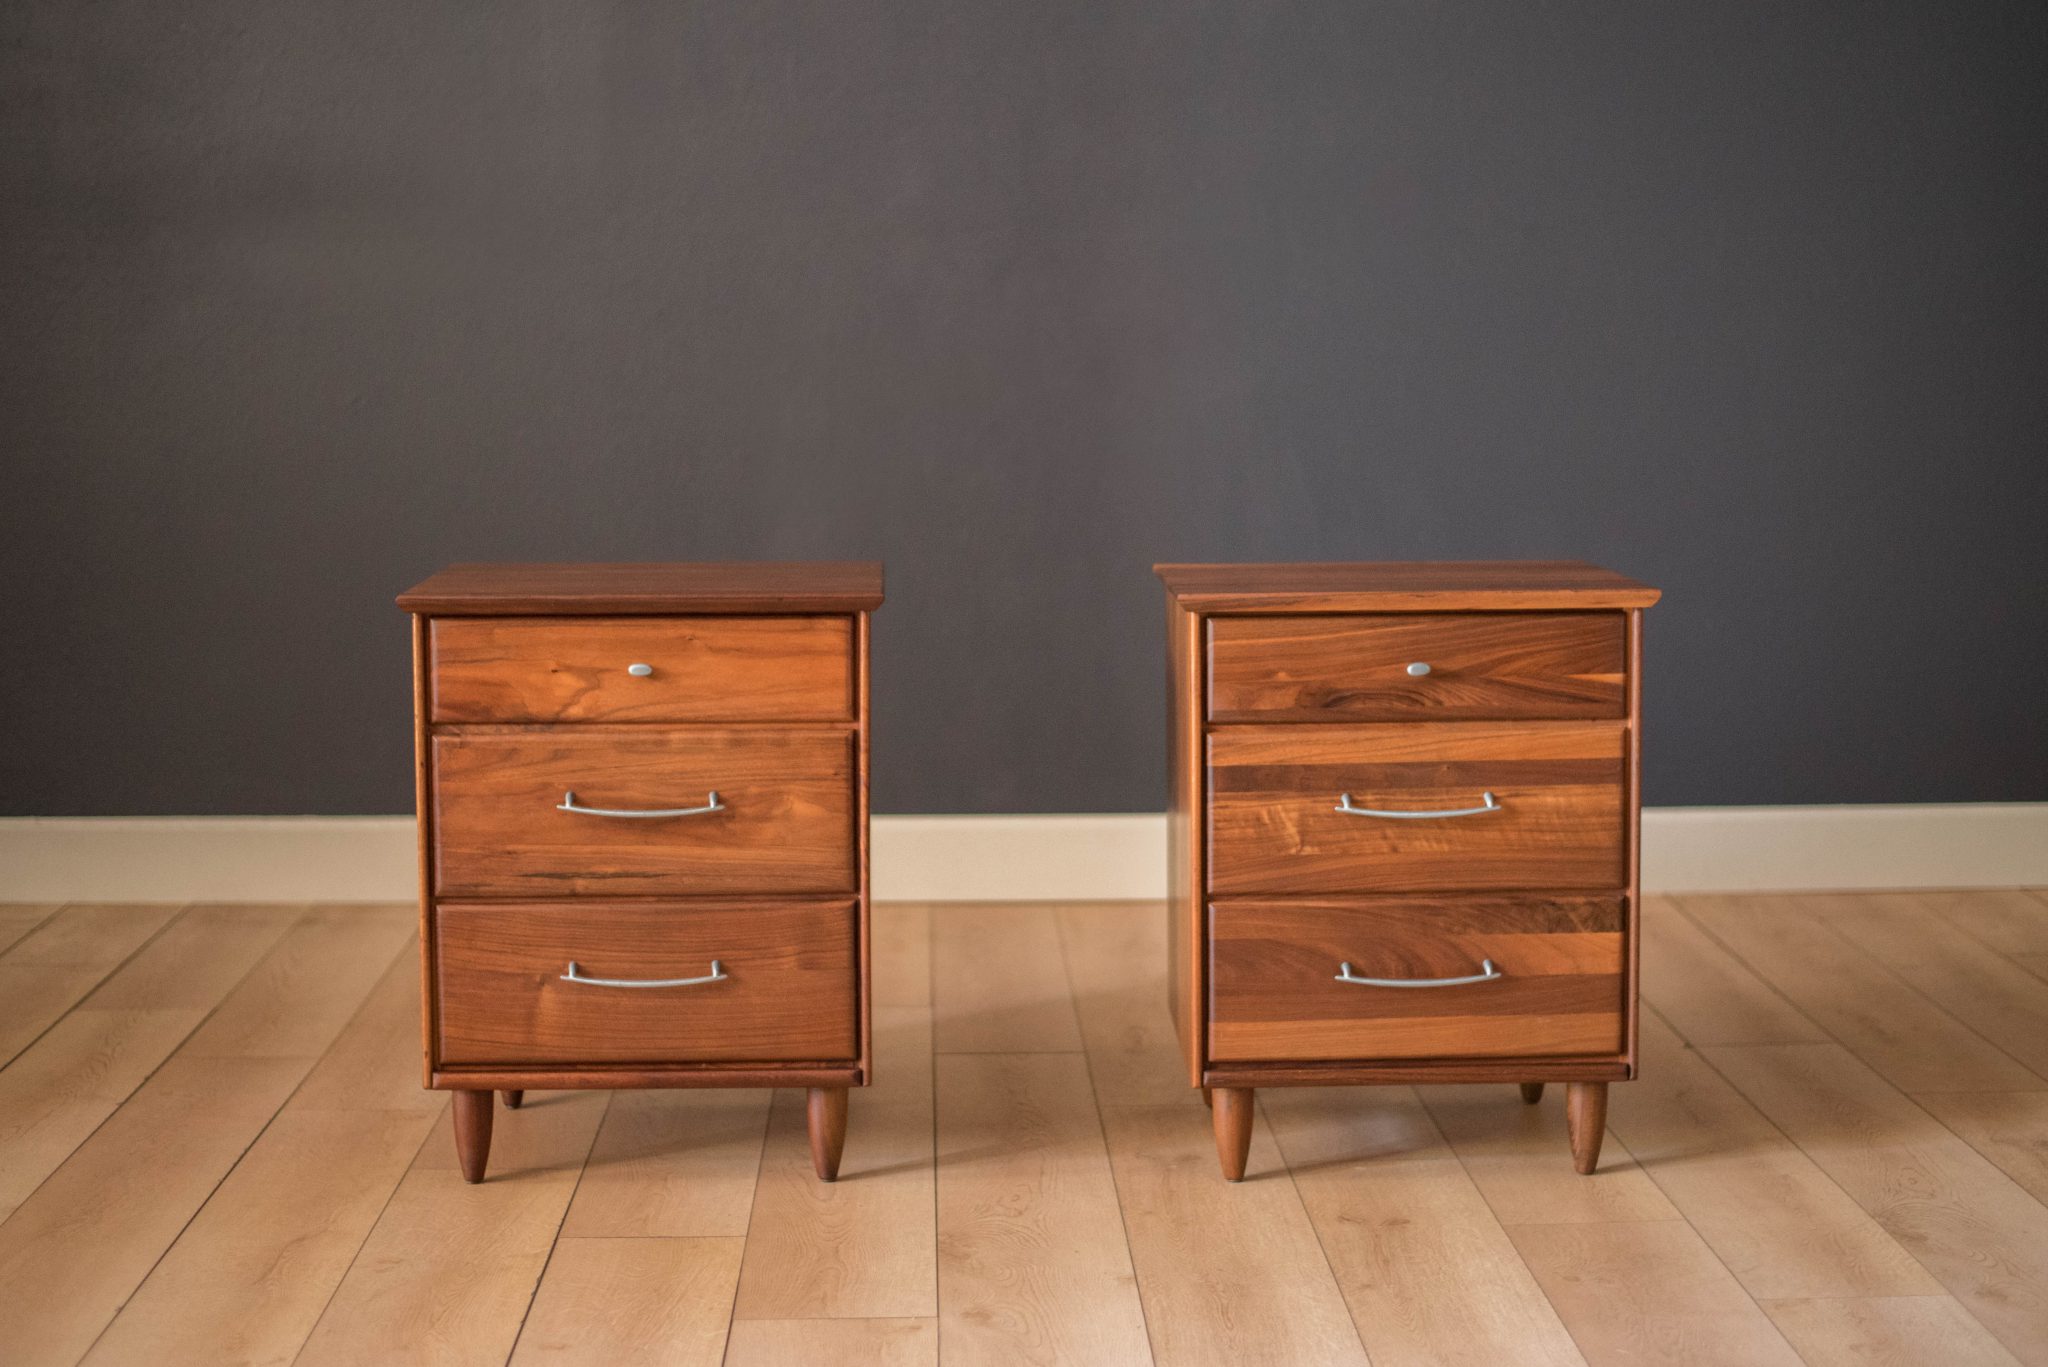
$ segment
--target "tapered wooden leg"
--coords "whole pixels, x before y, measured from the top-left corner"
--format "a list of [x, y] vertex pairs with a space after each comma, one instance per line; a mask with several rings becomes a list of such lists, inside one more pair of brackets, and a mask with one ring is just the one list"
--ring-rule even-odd
[[1204, 1105], [1213, 1109], [1214, 1104], [1214, 1100], [1211, 1087], [1204, 1086], [1200, 1089]]
[[493, 1093], [488, 1090], [461, 1090], [454, 1093], [453, 1120], [454, 1134], [460, 1168], [466, 1182], [479, 1183], [484, 1179], [491, 1141], [493, 1121]]
[[1541, 1082], [1526, 1082], [1519, 1084], [1522, 1100], [1527, 1104], [1535, 1104], [1539, 1102], [1544, 1092], [1545, 1084]]
[[808, 1090], [807, 1127], [814, 1168], [819, 1179], [828, 1182], [835, 1181], [841, 1159], [847, 1124], [848, 1091], [843, 1087], [813, 1087]]
[[1254, 1090], [1249, 1088], [1218, 1087], [1213, 1089], [1212, 1118], [1219, 1159], [1225, 1179], [1233, 1182], [1241, 1180], [1245, 1169], [1252, 1127]]
[[1567, 1087], [1566, 1108], [1570, 1141], [1576, 1170], [1581, 1174], [1591, 1174], [1596, 1168], [1604, 1136], [1608, 1084], [1604, 1082], [1570, 1082]]
[[520, 1108], [523, 1102], [523, 1090], [505, 1090], [501, 1094], [505, 1107], [510, 1110], [516, 1110]]

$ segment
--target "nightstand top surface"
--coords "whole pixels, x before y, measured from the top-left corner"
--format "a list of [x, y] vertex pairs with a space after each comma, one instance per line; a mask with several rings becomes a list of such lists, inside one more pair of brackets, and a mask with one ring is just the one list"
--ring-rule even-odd
[[437, 615], [494, 615], [854, 612], [876, 608], [883, 600], [883, 571], [880, 562], [731, 562], [453, 564], [398, 596], [397, 604], [407, 612]]
[[1580, 561], [1466, 561], [1458, 562], [1349, 562], [1162, 564], [1153, 567], [1177, 603], [1190, 610], [1212, 612], [1355, 612], [1615, 609], [1648, 607], [1659, 599], [1660, 591], [1605, 569]]

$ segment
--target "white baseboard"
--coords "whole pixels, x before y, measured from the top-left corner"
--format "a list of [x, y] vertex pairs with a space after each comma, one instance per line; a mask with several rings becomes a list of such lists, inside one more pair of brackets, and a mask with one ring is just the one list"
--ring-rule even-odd
[[[416, 896], [414, 827], [410, 817], [0, 818], [0, 901], [403, 901]], [[1663, 808], [1643, 814], [1643, 884], [1653, 892], [2048, 886], [2048, 803], [1885, 806]], [[878, 899], [938, 901], [1115, 900], [1161, 898], [1165, 888], [1165, 817], [1158, 814], [997, 816], [882, 816], [872, 822], [873, 893]]]

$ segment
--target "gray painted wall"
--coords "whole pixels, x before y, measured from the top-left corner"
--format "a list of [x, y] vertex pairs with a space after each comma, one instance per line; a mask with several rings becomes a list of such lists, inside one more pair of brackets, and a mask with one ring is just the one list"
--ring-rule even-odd
[[9, 813], [390, 812], [410, 806], [406, 628], [391, 595], [449, 559], [882, 557], [892, 594], [875, 630], [878, 811], [1133, 811], [1163, 807], [1159, 560], [1584, 556], [1664, 587], [1649, 624], [1648, 799], [1659, 804], [2048, 799], [2048, 142], [2048, 11], [2037, 4], [1046, 3], [666, 3], [269, 0], [263, 4], [13, 1], [0, 14], [0, 407], [5, 436], [0, 797]]

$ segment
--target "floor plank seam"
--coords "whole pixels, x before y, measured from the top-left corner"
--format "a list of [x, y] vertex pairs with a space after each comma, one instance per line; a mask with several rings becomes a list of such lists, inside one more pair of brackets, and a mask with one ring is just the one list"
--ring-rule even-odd
[[[182, 918], [196, 903], [182, 904], [166, 921], [119, 961], [102, 974], [69, 1006], [33, 1037], [21, 1045], [10, 1058], [0, 1063], [0, 1072], [4, 1072], [105, 984], [110, 978], [123, 969]], [[37, 926], [38, 930], [50, 923], [58, 913], [54, 913]], [[59, 912], [72, 906], [93, 905], [86, 903], [67, 903]], [[20, 944], [19, 939], [14, 946], [9, 946], [8, 955]], [[0, 962], [4, 962], [6, 955], [0, 955]]]
[[[108, 1113], [72, 1146], [60, 1161], [53, 1165], [31, 1189], [23, 1195], [15, 1210], [25, 1208], [36, 1193], [46, 1185], [118, 1115], [120, 1111], [172, 1061], [189, 1041], [212, 1020], [219, 1008], [257, 971], [271, 951], [266, 949], [243, 974], [225, 988], [204, 1014], [179, 1036], [176, 1042], [157, 1063], [116, 1101]], [[59, 1017], [59, 1022], [53, 1022], [52, 1028], [75, 1011], [84, 1007], [91, 994], [87, 994]], [[287, 935], [305, 918], [306, 910], [302, 909], [283, 933]], [[191, 908], [187, 905], [166, 922], [165, 931]], [[150, 936], [151, 943], [157, 936]], [[196, 903], [191, 906], [205, 905]]]
[[[1861, 1210], [1876, 1224], [1879, 1230], [1925, 1271], [1934, 1282], [1943, 1287], [1947, 1298], [1955, 1301], [1964, 1314], [1995, 1341], [2004, 1344], [2005, 1340], [1983, 1322], [1942, 1276], [1919, 1255], [1911, 1245], [1902, 1240], [1861, 1201], [1840, 1182], [1824, 1165], [1782, 1130], [1777, 1124], [1762, 1108], [1751, 1101], [1751, 1107], [1784, 1136], [1789, 1143], [1809, 1161], [1822, 1176], [1837, 1188], [1852, 1205]], [[1688, 1042], [1687, 1047], [1732, 1090], [1747, 1101], [1750, 1096], [1716, 1062], [1704, 1049], [1692, 1045]], [[1890, 1088], [1911, 1101], [1911, 1097], [1872, 1069], [1873, 1073], [1883, 1085]], [[1864, 1062], [1844, 1045], [1837, 1040], [1834, 1045], [1857, 1058], [1859, 1062]], [[1916, 1101], [1911, 1103], [1923, 1115], [1929, 1115]], [[1785, 1047], [1781, 1046], [1727, 1046], [1732, 1047]], [[1954, 1133], [1942, 1125], [1944, 1132]], [[1972, 1147], [1971, 1152], [1977, 1152]]]
[[1082, 1059], [1108, 1170], [1127, 1261], [1130, 1266], [1149, 1358], [1155, 1365], [1158, 1360], [1158, 1349], [1152, 1326], [1150, 1309], [1146, 1305], [1143, 1280], [1136, 1251], [1131, 1240], [1122, 1187], [1117, 1177], [1116, 1166], [1108, 1141], [1108, 1129], [1101, 1093], [1096, 1083], [1093, 1059], [1085, 1047], [1086, 1036], [1076, 996], [1067, 935], [1063, 920], [1056, 910], [1053, 914], [1055, 934], [1070, 1005], [1083, 1040]]
[[[516, 1355], [520, 1340], [530, 1319], [533, 1305], [563, 1237], [561, 1232], [580, 1186], [616, 1095], [616, 1090], [608, 1090], [603, 1110], [592, 1127], [586, 1151], [577, 1168], [576, 1178], [556, 1220], [548, 1251], [535, 1278], [521, 1313], [519, 1324], [508, 1344], [505, 1362], [507, 1367]], [[496, 1106], [499, 1098], [493, 1093], [486, 1104]]]
[[[2031, 1067], [1892, 968], [1876, 955], [1865, 950], [1825, 919], [1807, 911], [1797, 911], [1798, 915], [1841, 943], [1846, 952], [1866, 960], [1872, 969], [1888, 978], [1936, 1013], [2041, 1084], [2035, 1090], [2048, 1090], [2048, 1077]], [[1887, 1083], [1904, 1092], [1891, 1078], [1834, 1031], [1799, 1007], [1781, 992], [1780, 996], [1828, 1038], [1884, 1078]], [[1769, 989], [1777, 990], [1763, 972], [1696, 918], [1686, 913], [1697, 927]]]

